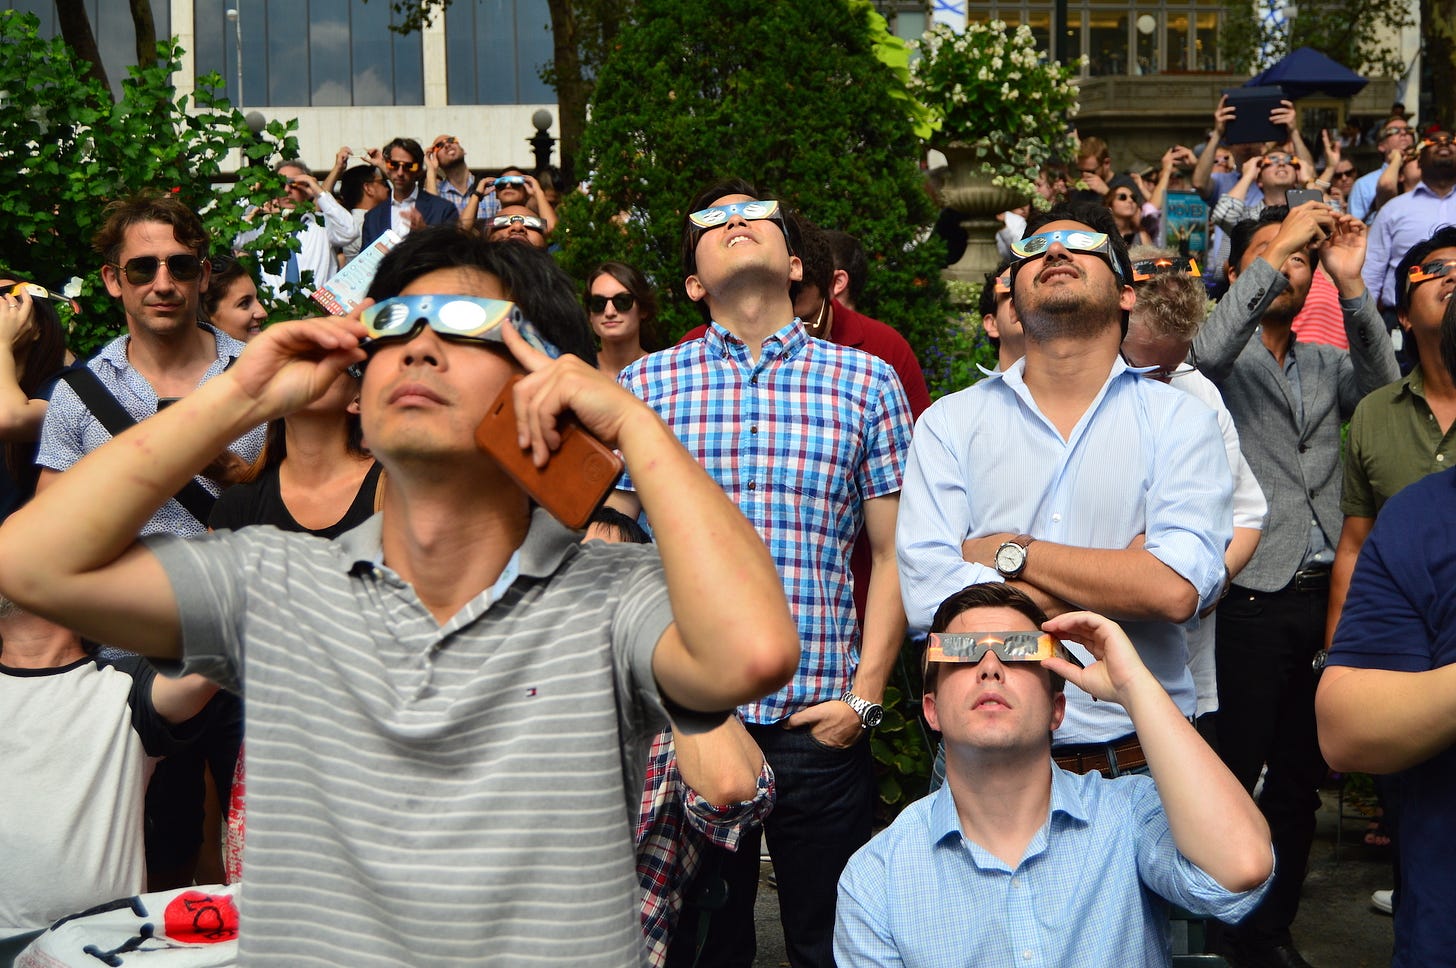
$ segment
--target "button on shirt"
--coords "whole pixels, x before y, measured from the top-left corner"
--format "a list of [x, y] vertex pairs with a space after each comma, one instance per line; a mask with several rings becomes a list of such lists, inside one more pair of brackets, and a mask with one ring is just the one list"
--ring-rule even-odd
[[1049, 816], [1014, 869], [964, 836], [949, 785], [912, 805], [851, 858], [839, 882], [834, 947], [839, 968], [895, 965], [910, 968], [1104, 965], [1166, 967], [1172, 962], [1168, 934], [1168, 900], [1198, 914], [1237, 922], [1260, 902], [1269, 882], [1243, 894], [1227, 891], [1177, 850], [1153, 779], [1139, 775], [1108, 780], [1095, 772], [1080, 777], [1053, 766]]
[[[1081, 548], [1124, 549], [1140, 534], [1147, 550], [1197, 589], [1201, 605], [1210, 605], [1223, 584], [1223, 553], [1232, 535], [1232, 476], [1216, 417], [1206, 405], [1172, 387], [1142, 377], [1117, 358], [1102, 389], [1066, 440], [1042, 413], [1024, 382], [1024, 362], [936, 402], [920, 419], [912, 445], [899, 509], [897, 543], [902, 595], [911, 627], [926, 629], [940, 602], [966, 585], [1003, 580], [996, 569], [962, 560], [962, 540], [1003, 531]], [[1196, 709], [1184, 627], [1170, 622], [1130, 621], [1122, 624], [1145, 662], [1186, 716]], [[1057, 743], [1103, 742], [1132, 733], [1131, 720], [1116, 704], [1094, 702], [1069, 683], [1066, 719], [1057, 733]]]
[[1418, 365], [1406, 377], [1373, 392], [1361, 401], [1351, 418], [1344, 471], [1341, 510], [1345, 515], [1374, 518], [1389, 498], [1426, 475], [1456, 466], [1456, 422], [1443, 433], [1426, 399], [1422, 367]]
[[417, 184], [408, 197], [402, 200], [398, 199], [391, 192], [390, 203], [391, 209], [390, 216], [391, 222], [390, 227], [402, 237], [408, 234], [411, 229], [411, 225], [405, 218], [405, 213], [416, 208], [415, 202], [421, 189]]
[[[764, 340], [758, 361], [752, 360], [747, 345], [714, 322], [703, 338], [643, 358], [621, 371], [620, 384], [651, 405], [755, 527], [775, 559], [801, 639], [801, 661], [794, 679], [782, 690], [741, 710], [748, 723], [772, 723], [808, 706], [838, 698], [852, 681], [857, 662], [858, 635], [848, 563], [853, 542], [863, 523], [863, 502], [898, 492], [912, 427], [904, 393], [890, 365], [867, 354], [810, 338], [796, 320]], [[634, 489], [625, 474], [619, 487]]]

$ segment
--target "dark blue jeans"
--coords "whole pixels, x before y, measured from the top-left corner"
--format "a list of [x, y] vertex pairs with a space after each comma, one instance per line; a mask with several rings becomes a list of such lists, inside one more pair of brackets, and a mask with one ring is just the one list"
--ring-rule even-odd
[[[775, 773], [778, 800], [764, 827], [777, 881], [781, 919], [790, 963], [796, 968], [834, 968], [832, 944], [838, 877], [851, 855], [870, 838], [875, 802], [872, 763], [867, 736], [846, 750], [827, 748], [814, 740], [809, 731], [750, 725], [748, 729]], [[736, 853], [708, 847], [699, 878], [723, 877], [729, 886], [726, 905], [710, 914], [708, 934], [698, 968], [751, 968], [756, 952], [753, 910], [759, 878], [760, 833], [745, 834]], [[701, 912], [695, 883], [686, 893], [687, 900], [669, 959], [669, 966], [691, 966]]]

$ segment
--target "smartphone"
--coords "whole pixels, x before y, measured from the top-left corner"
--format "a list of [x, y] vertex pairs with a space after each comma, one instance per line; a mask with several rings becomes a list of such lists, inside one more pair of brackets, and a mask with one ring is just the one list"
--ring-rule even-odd
[[501, 392], [476, 430], [476, 443], [538, 504], [567, 526], [576, 530], [584, 530], [592, 515], [608, 496], [623, 469], [623, 462], [617, 454], [592, 435], [568, 414], [557, 419], [562, 442], [543, 468], [534, 465], [530, 451], [518, 447], [513, 390], [520, 377], [516, 376]]
[[1324, 193], [1318, 189], [1288, 189], [1286, 193], [1286, 203], [1290, 209], [1309, 202], [1324, 202]]

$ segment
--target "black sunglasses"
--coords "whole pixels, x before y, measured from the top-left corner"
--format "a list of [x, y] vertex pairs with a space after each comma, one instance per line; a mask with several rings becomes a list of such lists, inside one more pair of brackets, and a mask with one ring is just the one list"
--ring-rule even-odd
[[619, 313], [624, 313], [632, 309], [635, 304], [635, 296], [629, 292], [623, 292], [612, 296], [594, 295], [590, 296], [588, 303], [590, 312], [599, 314], [604, 312], [609, 301]]
[[199, 278], [205, 261], [194, 254], [175, 254], [162, 260], [155, 256], [141, 256], [129, 260], [124, 264], [111, 264], [116, 268], [121, 270], [127, 281], [133, 285], [144, 285], [154, 281], [160, 265], [164, 260], [169, 274], [175, 282], [190, 282]]

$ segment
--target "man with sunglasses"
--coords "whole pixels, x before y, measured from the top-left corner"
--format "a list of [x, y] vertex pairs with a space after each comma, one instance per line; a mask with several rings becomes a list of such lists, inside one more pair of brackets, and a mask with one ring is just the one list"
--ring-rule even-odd
[[[936, 611], [926, 656], [923, 711], [928, 724], [942, 734], [947, 752], [946, 783], [934, 794], [913, 804], [851, 860], [840, 879], [834, 947], [839, 968], [885, 968], [892, 965], [1169, 965], [1168, 911], [1173, 903], [1196, 914], [1235, 920], [1254, 907], [1265, 889], [1274, 863], [1267, 826], [1246, 793], [1189, 724], [1118, 624], [1088, 611], [1048, 617], [1030, 598], [1009, 584], [983, 582], [951, 595]], [[1143, 741], [1149, 774], [1111, 779], [1067, 772], [1051, 761], [1050, 748], [1067, 714], [1063, 681], [1124, 710]], [[1058, 639], [1079, 643], [1096, 660], [1084, 666]]]
[[[200, 219], [186, 205], [171, 195], [141, 195], [113, 203], [93, 243], [102, 260], [101, 277], [109, 293], [121, 302], [128, 332], [102, 348], [85, 364], [134, 421], [144, 420], [224, 371], [245, 349], [242, 343], [199, 321], [198, 305], [210, 273], [207, 232]], [[37, 464], [41, 466], [40, 489], [113, 436], [67, 381], [57, 382], [42, 429]], [[264, 427], [258, 425], [229, 442], [196, 480], [212, 497], [261, 451]], [[205, 530], [206, 509], [198, 516], [174, 499], [159, 508], [142, 526], [141, 533], [199, 534]]]
[[[242, 963], [479, 965], [482, 961], [637, 968], [643, 961], [638, 892], [628, 811], [640, 794], [648, 740], [672, 714], [680, 728], [709, 728], [736, 705], [781, 686], [799, 661], [795, 631], [773, 563], [756, 533], [659, 419], [584, 359], [545, 351], [591, 355], [590, 338], [574, 286], [545, 254], [440, 228], [412, 234], [382, 260], [369, 294], [377, 303], [348, 318], [283, 323], [266, 329], [231, 370], [99, 452], [0, 531], [0, 588], [41, 613], [66, 615], [85, 635], [169, 657], [249, 696], [246, 918], [239, 945]], [[381, 513], [334, 542], [265, 528], [133, 544], [134, 526], [237, 429], [305, 408], [351, 366], [363, 367], [359, 399], [365, 439], [390, 476]], [[557, 425], [567, 412], [622, 454], [656, 527], [657, 548], [586, 542], [533, 504], [476, 438], [502, 391], [513, 392], [518, 420], [508, 442], [544, 465], [560, 441]]]
[[389, 228], [403, 236], [413, 229], [459, 221], [460, 214], [450, 202], [421, 189], [424, 173], [424, 152], [418, 142], [409, 138], [395, 138], [382, 149], [370, 150], [368, 158], [383, 171], [390, 182], [392, 190], [389, 205], [378, 205], [366, 214], [363, 225], [362, 244], [369, 245]]
[[1349, 190], [1348, 212], [1368, 223], [1374, 216], [1377, 187], [1382, 171], [1393, 165], [1398, 168], [1403, 162], [1404, 153], [1414, 145], [1416, 132], [1404, 116], [1392, 116], [1386, 120], [1380, 129], [1376, 146], [1384, 162], [1382, 166], [1371, 171], [1357, 179]]
[[[1196, 698], [1183, 623], [1215, 601], [1224, 579], [1224, 552], [1231, 536], [1231, 472], [1214, 414], [1199, 402], [1130, 368], [1119, 353], [1134, 295], [1132, 266], [1107, 208], [1083, 204], [1034, 216], [1015, 250], [1009, 280], [1014, 311], [1024, 332], [1026, 354], [1003, 372], [933, 403], [917, 425], [907, 465], [897, 541], [903, 597], [911, 626], [927, 629], [941, 600], [972, 583], [1012, 581], [1050, 613], [1090, 607], [1123, 621], [1142, 658], [1187, 718], [1196, 714]], [[1146, 760], [1126, 713], [1073, 688], [1053, 753], [1069, 770], [1114, 775], [1140, 768]]]
[[425, 153], [425, 191], [451, 202], [462, 217], [470, 199], [475, 180], [465, 160], [465, 151], [458, 138], [452, 135], [439, 135]]
[[510, 205], [502, 208], [487, 224], [487, 238], [493, 242], [515, 242], [524, 243], [539, 249], [546, 249], [548, 245], [546, 234], [548, 230], [545, 221], [529, 208], [519, 205]]
[[[265, 205], [261, 211], [274, 212], [303, 207], [302, 223], [295, 235], [300, 244], [299, 251], [290, 254], [278, 273], [262, 270], [261, 281], [277, 296], [281, 296], [284, 282], [299, 283], [307, 279], [312, 289], [330, 280], [339, 267], [336, 253], [351, 245], [358, 247], [360, 233], [349, 211], [329, 192], [325, 190], [301, 161], [292, 158], [278, 164], [274, 170], [286, 179], [284, 194]], [[237, 237], [236, 248], [245, 250], [258, 233], [254, 230]]]
[[[1316, 741], [1311, 660], [1323, 645], [1331, 566], [1340, 529], [1340, 426], [1363, 396], [1399, 376], [1392, 347], [1359, 272], [1365, 256], [1366, 227], [1357, 219], [1316, 201], [1292, 208], [1268, 207], [1257, 221], [1240, 222], [1231, 235], [1230, 287], [1193, 340], [1193, 361], [1219, 389], [1239, 431], [1241, 447], [1270, 505], [1258, 548], [1218, 608], [1215, 653], [1220, 709], [1217, 722], [1220, 755], [1248, 790], [1264, 775], [1260, 805], [1269, 821], [1280, 863], [1274, 884], [1263, 905], [1242, 924], [1225, 932], [1221, 946], [1234, 966], [1305, 966], [1291, 939], [1320, 801], [1316, 790], [1325, 772]], [[1323, 267], [1337, 288], [1350, 350], [1298, 340], [1291, 323], [1302, 308], [1317, 264]]]
[[1399, 290], [1404, 281], [1396, 278], [1395, 268], [1401, 256], [1419, 242], [1432, 236], [1439, 227], [1456, 224], [1456, 145], [1450, 132], [1432, 132], [1419, 146], [1420, 181], [1410, 190], [1390, 200], [1376, 214], [1370, 225], [1369, 247], [1363, 272], [1365, 282], [1376, 301], [1389, 329], [1395, 331], [1400, 325], [1397, 313]]
[[541, 220], [546, 234], [554, 230], [557, 220], [555, 208], [535, 177], [526, 173], [519, 168], [512, 166], [503, 169], [499, 175], [483, 177], [478, 181], [470, 199], [461, 214], [462, 223], [467, 226], [480, 224], [488, 235], [492, 231], [494, 218], [509, 207], [524, 207], [527, 213]]
[[[797, 965], [831, 968], [835, 886], [841, 867], [870, 834], [874, 811], [874, 785], [868, 734], [881, 719], [884, 691], [905, 633], [892, 547], [901, 471], [911, 427], [905, 395], [890, 365], [872, 355], [809, 337], [794, 312], [792, 292], [803, 275], [796, 221], [745, 182], [736, 179], [707, 189], [692, 202], [681, 236], [686, 291], [710, 324], [705, 336], [628, 364], [618, 380], [662, 416], [758, 530], [778, 566], [804, 647], [799, 670], [786, 688], [739, 711], [777, 778], [778, 803], [764, 826], [778, 884], [780, 910], [789, 958]], [[759, 877], [759, 836], [749, 833], [734, 854], [714, 849], [730, 889], [726, 907], [713, 915], [700, 965], [748, 968], [754, 960], [753, 904]], [[857, 622], [848, 571], [852, 545], [861, 528], [868, 534], [872, 561], [863, 626]], [[621, 481], [620, 509], [636, 514], [636, 477]]]

